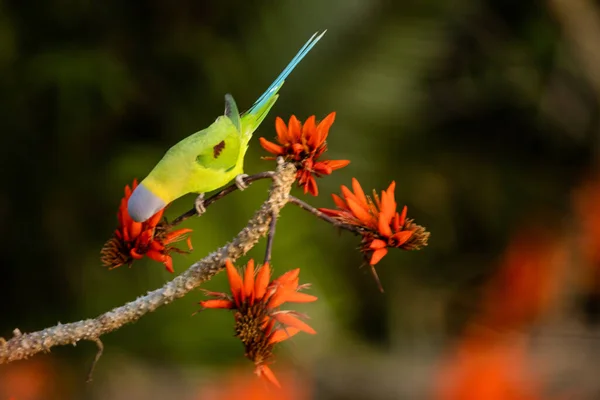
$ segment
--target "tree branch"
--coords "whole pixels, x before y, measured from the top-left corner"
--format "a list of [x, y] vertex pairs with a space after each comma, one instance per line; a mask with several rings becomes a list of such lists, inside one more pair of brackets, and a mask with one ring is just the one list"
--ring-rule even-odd
[[293, 196], [289, 196], [288, 202], [295, 205], [308, 212], [338, 228], [346, 230], [353, 232], [360, 235], [363, 231], [361, 227], [344, 223], [337, 220], [331, 217], [320, 211], [314, 207], [303, 201]]
[[6, 363], [30, 357], [42, 351], [49, 351], [53, 346], [72, 344], [85, 340], [97, 341], [101, 336], [120, 328], [125, 324], [134, 322], [146, 314], [183, 296], [222, 270], [226, 259], [235, 260], [247, 253], [258, 241], [268, 233], [271, 220], [277, 216], [288, 200], [290, 191], [295, 178], [295, 167], [290, 164], [283, 164], [278, 166], [270, 189], [269, 196], [242, 231], [229, 243], [190, 266], [185, 272], [168, 282], [164, 286], [122, 306], [107, 312], [95, 318], [66, 324], [61, 324], [32, 333], [23, 334], [16, 328], [14, 335], [9, 341], [0, 340], [0, 364]]
[[[204, 207], [206, 208], [216, 201], [239, 189], [235, 183], [231, 185], [226, 187], [221, 190], [205, 200], [204, 201]], [[276, 173], [272, 171], [267, 171], [248, 176], [244, 179], [244, 183], [248, 185], [252, 184], [256, 181], [263, 179], [273, 179]], [[169, 224], [172, 227], [177, 225], [195, 215], [197, 215], [197, 212], [195, 208], [193, 208], [178, 217]]]
[[271, 261], [272, 250], [277, 220], [277, 215], [273, 214], [269, 227], [269, 229], [267, 237], [267, 241], [266, 245], [265, 256], [263, 264], [270, 263]]

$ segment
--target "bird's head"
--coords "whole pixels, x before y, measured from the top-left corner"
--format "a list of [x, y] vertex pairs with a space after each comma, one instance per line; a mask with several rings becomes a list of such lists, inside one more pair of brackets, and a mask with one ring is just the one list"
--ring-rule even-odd
[[137, 222], [144, 222], [166, 206], [166, 202], [153, 193], [142, 184], [138, 185], [131, 195], [128, 201], [128, 212], [132, 219]]

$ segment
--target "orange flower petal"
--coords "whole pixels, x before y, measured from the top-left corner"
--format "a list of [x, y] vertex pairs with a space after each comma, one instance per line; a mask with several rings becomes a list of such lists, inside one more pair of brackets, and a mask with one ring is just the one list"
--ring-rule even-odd
[[403, 226], [406, 220], [407, 212], [407, 206], [404, 206], [404, 207], [401, 214], [399, 218], [399, 220], [398, 224], [400, 228]]
[[303, 137], [311, 148], [314, 149], [318, 146], [318, 139], [316, 129], [316, 119], [314, 115], [308, 118], [305, 122], [302, 129], [302, 135]]
[[400, 231], [393, 235], [392, 238], [394, 238], [397, 242], [396, 247], [398, 247], [402, 245], [407, 241], [409, 240], [413, 233], [412, 231]]
[[272, 344], [278, 343], [285, 340], [290, 338], [297, 334], [300, 330], [296, 328], [292, 327], [284, 327], [286, 328], [281, 328], [274, 331], [271, 335], [269, 339], [269, 343]]
[[330, 127], [331, 127], [335, 120], [336, 112], [332, 112], [324, 118], [318, 125], [316, 129], [319, 140], [317, 146], [320, 146], [326, 139], [328, 135]]
[[168, 256], [162, 252], [158, 251], [154, 249], [150, 249], [144, 254], [150, 258], [156, 261], [160, 262], [164, 262]]
[[343, 210], [349, 210], [349, 209], [346, 203], [342, 198], [335, 194], [332, 194], [332, 197], [334, 202], [337, 207]]
[[269, 367], [265, 365], [260, 365], [256, 367], [255, 371], [256, 375], [268, 382], [272, 384], [278, 388], [281, 388], [281, 385]]
[[277, 133], [277, 137], [280, 144], [287, 145], [290, 141], [290, 137], [288, 133], [288, 129], [285, 123], [280, 117], [276, 117], [275, 124], [276, 131]]
[[296, 174], [296, 179], [299, 185], [304, 185], [306, 181], [308, 174], [309, 174], [308, 171], [304, 170], [298, 170]]
[[329, 216], [336, 217], [340, 218], [340, 217], [344, 216], [346, 212], [345, 211], [335, 210], [323, 208], [319, 208], [318, 210], [325, 214]]
[[362, 207], [352, 198], [347, 198], [347, 203], [354, 216], [367, 226], [372, 225], [373, 221], [373, 216]]
[[289, 120], [288, 127], [288, 135], [291, 141], [297, 143], [301, 141], [301, 124], [299, 120], [297, 119], [295, 115], [292, 115]]
[[369, 248], [374, 250], [381, 249], [387, 247], [387, 243], [384, 241], [380, 239], [374, 239], [371, 243], [369, 247]]
[[265, 263], [259, 270], [256, 278], [254, 291], [255, 297], [258, 300], [262, 299], [266, 292], [270, 277], [270, 267], [269, 263]]
[[314, 172], [323, 175], [330, 175], [333, 171], [333, 169], [329, 166], [323, 162], [318, 162], [314, 164], [313, 169]]
[[384, 220], [386, 224], [390, 224], [396, 212], [397, 205], [395, 201], [393, 192], [388, 190], [386, 191], [382, 191], [381, 199], [381, 203], [380, 214], [384, 216]]
[[138, 252], [136, 248], [132, 248], [130, 251], [130, 254], [132, 258], [137, 259], [141, 259], [143, 258], [143, 254], [139, 253]]
[[131, 219], [127, 211], [127, 199], [123, 198], [120, 203], [119, 208], [117, 214], [117, 216], [119, 224], [119, 230], [125, 230], [128, 226], [130, 222], [129, 219]]
[[166, 256], [166, 259], [164, 260], [163, 264], [168, 272], [173, 273], [174, 273], [174, 271], [172, 259], [170, 256]]
[[[164, 244], [169, 244], [180, 240], [187, 234], [193, 232], [193, 230], [188, 228], [184, 228], [186, 229], [181, 229], [168, 233], [165, 237], [163, 241]], [[189, 246], [190, 248], [191, 246], [191, 241]]]
[[299, 329], [301, 331], [311, 334], [316, 334], [315, 330], [303, 321], [297, 318], [290, 313], [283, 312], [275, 314], [273, 318], [282, 324]]
[[255, 264], [253, 259], [250, 259], [246, 267], [244, 277], [244, 291], [245, 295], [249, 300], [251, 306], [254, 301], [254, 270]]
[[227, 259], [225, 264], [229, 283], [233, 298], [237, 306], [239, 307], [241, 302], [244, 300], [243, 295], [244, 295], [243, 290], [242, 278], [235, 267], [229, 259]]
[[267, 317], [265, 317], [265, 319], [262, 324], [261, 327], [267, 334], [267, 335], [272, 332], [276, 322], [273, 318]]
[[280, 305], [287, 302], [292, 303], [304, 303], [316, 301], [318, 298], [315, 296], [300, 292], [285, 290], [283, 293], [280, 301], [283, 300], [281, 303], [273, 307]]
[[127, 241], [132, 241], [136, 239], [140, 234], [142, 231], [142, 223], [136, 222], [132, 220], [131, 219], [131, 223], [126, 227], [126, 233], [125, 237]]
[[199, 304], [205, 309], [231, 309], [234, 307], [234, 303], [230, 300], [220, 299], [214, 299], [212, 300], [200, 301]]
[[400, 230], [402, 226], [400, 223], [400, 214], [396, 212], [393, 219], [392, 224], [392, 230], [395, 232]]
[[375, 190], [373, 190], [373, 198], [375, 202], [377, 209], [381, 209], [381, 204], [379, 196]]
[[280, 287], [276, 289], [270, 297], [268, 302], [267, 305], [268, 308], [275, 308], [285, 303], [286, 292], [287, 292], [284, 288]]
[[161, 253], [165, 251], [165, 246], [157, 240], [153, 240], [150, 244], [150, 249]]
[[155, 250], [151, 249], [146, 254], [148, 257], [156, 261], [161, 262], [162, 262], [165, 267], [170, 273], [174, 273], [174, 271], [171, 257], [165, 254]]
[[350, 161], [348, 160], [326, 160], [322, 162], [329, 166], [332, 170], [335, 170], [340, 169], [349, 165]]
[[318, 196], [318, 187], [316, 181], [314, 177], [310, 176], [307, 183], [308, 189], [311, 195], [316, 196]]
[[300, 271], [299, 267], [286, 272], [279, 277], [274, 280], [272, 284], [277, 284], [286, 288], [289, 289], [295, 290], [297, 286]]
[[205, 289], [201, 289], [202, 292], [207, 296], [215, 297], [221, 299], [225, 299], [230, 297], [225, 293], [221, 292], [210, 291]]
[[356, 178], [352, 177], [352, 187], [355, 195], [358, 200], [358, 202], [364, 205], [368, 204], [366, 196], [359, 182]]
[[259, 141], [261, 145], [266, 151], [275, 155], [285, 155], [285, 151], [284, 147], [280, 146], [265, 139], [261, 137]]
[[148, 247], [151, 243], [153, 241], [153, 237], [154, 233], [153, 234], [153, 229], [147, 229], [149, 230], [145, 230], [138, 236], [137, 245], [139, 247]]
[[388, 187], [386, 191], [387, 192], [392, 194], [392, 200], [394, 200], [394, 193], [396, 184], [395, 181], [392, 181]]
[[379, 214], [378, 223], [378, 230], [381, 235], [385, 237], [391, 237], [392, 235], [392, 231], [387, 220], [386, 216], [382, 213]]
[[345, 185], [341, 185], [341, 189], [342, 195], [346, 201], [351, 198], [352, 199], [356, 201], [357, 203], [361, 203], [351, 190], [346, 187]]
[[295, 156], [299, 157], [300, 154], [304, 151], [304, 147], [302, 144], [298, 143], [293, 143], [291, 147], [295, 155]]
[[372, 266], [377, 264], [387, 253], [388, 252], [387, 248], [381, 248], [383, 249], [378, 249], [374, 251], [370, 261], [370, 265]]
[[162, 209], [156, 213], [145, 222], [147, 229], [156, 227], [156, 226], [160, 221], [162, 217], [164, 212], [164, 208]]

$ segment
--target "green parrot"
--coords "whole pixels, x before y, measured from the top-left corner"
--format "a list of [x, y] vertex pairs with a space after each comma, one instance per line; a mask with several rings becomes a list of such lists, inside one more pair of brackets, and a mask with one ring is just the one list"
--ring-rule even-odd
[[232, 95], [225, 95], [225, 111], [223, 116], [219, 116], [208, 128], [192, 134], [170, 148], [150, 173], [134, 190], [128, 202], [128, 212], [135, 222], [144, 222], [171, 202], [188, 193], [200, 193], [196, 201], [196, 209], [200, 215], [204, 210], [203, 201], [203, 193], [220, 188], [234, 179], [240, 189], [244, 189], [243, 160], [253, 133], [264, 119], [278, 98], [278, 92], [288, 75], [322, 37], [326, 31], [320, 34], [316, 33], [310, 38], [276, 79], [247, 112], [240, 114]]

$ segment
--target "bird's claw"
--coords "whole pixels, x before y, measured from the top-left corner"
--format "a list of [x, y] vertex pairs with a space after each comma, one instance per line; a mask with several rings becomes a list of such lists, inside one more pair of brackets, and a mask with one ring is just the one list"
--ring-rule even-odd
[[235, 178], [235, 184], [240, 191], [246, 190], [245, 189], [249, 186], [243, 181], [249, 176], [246, 174], [238, 174]]
[[195, 209], [199, 217], [200, 216], [206, 212], [206, 208], [204, 204], [204, 198], [205, 196], [203, 192], [202, 194], [198, 195], [195, 201]]

